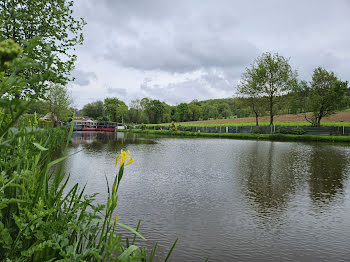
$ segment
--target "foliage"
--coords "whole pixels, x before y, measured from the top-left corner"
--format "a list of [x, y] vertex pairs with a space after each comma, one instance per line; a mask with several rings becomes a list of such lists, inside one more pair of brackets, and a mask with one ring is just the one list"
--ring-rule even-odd
[[261, 134], [261, 130], [257, 127], [256, 127], [254, 128], [253, 128], [251, 133], [256, 134]]
[[145, 124], [141, 124], [141, 130], [146, 130], [147, 128], [147, 127]]
[[46, 63], [49, 49], [55, 55], [50, 62], [55, 66], [45, 68], [41, 67], [30, 68], [24, 70], [24, 75], [27, 80], [38, 75], [47, 74], [46, 78], [47, 82], [37, 82], [35, 85], [28, 82], [24, 91], [28, 95], [43, 98], [49, 82], [65, 84], [69, 78], [69, 74], [73, 68], [77, 56], [70, 51], [77, 45], [82, 44], [83, 38], [81, 31], [85, 23], [82, 18], [76, 19], [73, 15], [73, 0], [59, 0], [54, 2], [47, 0], [23, 0], [19, 1], [13, 0], [9, 0], [0, 2], [0, 41], [7, 39], [12, 39], [23, 48], [23, 55], [28, 58], [37, 63], [42, 64]]
[[103, 101], [99, 101], [101, 100], [86, 104], [82, 109], [82, 113], [84, 116], [88, 116], [94, 119], [102, 118], [101, 121], [105, 115], [104, 110], [104, 105]]
[[180, 103], [177, 107], [175, 117], [176, 121], [181, 122], [185, 122], [191, 120], [190, 117], [191, 114], [190, 111], [188, 104], [184, 103]]
[[270, 125], [273, 125], [273, 119], [278, 102], [277, 98], [284, 94], [290, 92], [297, 82], [296, 77], [297, 73], [291, 69], [288, 59], [285, 58], [277, 54], [272, 55], [271, 53], [263, 53], [261, 57], [258, 57], [250, 68], [246, 68], [246, 72], [242, 76], [240, 84], [238, 88], [240, 93], [254, 99], [261, 97], [265, 98], [267, 100], [268, 108], [270, 115]]
[[[39, 123], [36, 114], [23, 116], [24, 112], [31, 101], [9, 95], [9, 90], [14, 89], [20, 92], [25, 90], [29, 80], [34, 84], [38, 81], [45, 81], [45, 74], [33, 79], [29, 79], [18, 73], [17, 67], [22, 68], [29, 68], [38, 64], [32, 64], [24, 57], [18, 58], [20, 52], [15, 53], [9, 60], [5, 54], [10, 53], [7, 49], [13, 49], [21, 50], [13, 43], [7, 41], [7, 45], [1, 45], [0, 53], [2, 69], [0, 73], [1, 97], [0, 128], [0, 261], [7, 261], [123, 261], [145, 261], [147, 257], [146, 250], [135, 246], [135, 240], [137, 236], [144, 239], [136, 230], [118, 222], [115, 213], [118, 196], [118, 189], [124, 173], [124, 167], [133, 161], [127, 152], [121, 151], [121, 155], [116, 159], [119, 169], [115, 177], [112, 187], [108, 187], [108, 197], [106, 206], [93, 204], [96, 194], [89, 196], [76, 183], [69, 191], [66, 187], [69, 178], [63, 171], [63, 162], [68, 156], [57, 158], [57, 154], [61, 151], [65, 153], [69, 144], [72, 127], [67, 139], [67, 130], [63, 128], [47, 129], [45, 130], [38, 128]], [[117, 225], [126, 228], [134, 233], [133, 241], [123, 244], [121, 235], [114, 232]], [[3, 71], [4, 66], [14, 69], [11, 74], [7, 74]], [[149, 258], [150, 262], [154, 255], [155, 249], [151, 253]], [[176, 240], [168, 255], [169, 256], [175, 245]]]
[[158, 100], [142, 99], [142, 103], [149, 120], [149, 122], [154, 124], [161, 123], [163, 119], [163, 115], [165, 111], [165, 103], [162, 102]]
[[188, 105], [189, 113], [190, 117], [190, 121], [197, 121], [201, 118], [203, 114], [203, 110], [201, 106], [195, 103], [191, 103], [189, 104]]
[[67, 88], [64, 86], [57, 84], [52, 84], [50, 87], [46, 100], [50, 114], [58, 119], [56, 120], [68, 120], [67, 118], [72, 115], [72, 113], [69, 108], [72, 103], [72, 100], [68, 94]]
[[128, 108], [126, 104], [122, 101], [117, 98], [108, 98], [104, 99], [104, 109], [106, 113], [106, 115], [109, 120], [110, 121], [124, 123], [124, 118], [127, 114]]
[[298, 135], [302, 135], [306, 133], [304, 129], [300, 127], [296, 127], [298, 128], [294, 128], [291, 130], [291, 134]]
[[306, 85], [300, 91], [304, 96], [307, 95], [307, 105], [309, 110], [314, 113], [310, 119], [305, 116], [307, 121], [309, 121], [314, 126], [320, 126], [321, 121], [324, 117], [333, 113], [337, 110], [344, 108], [346, 105], [346, 100], [347, 82], [343, 82], [337, 79], [333, 72], [329, 72], [324, 69], [319, 67], [314, 70], [310, 87]]

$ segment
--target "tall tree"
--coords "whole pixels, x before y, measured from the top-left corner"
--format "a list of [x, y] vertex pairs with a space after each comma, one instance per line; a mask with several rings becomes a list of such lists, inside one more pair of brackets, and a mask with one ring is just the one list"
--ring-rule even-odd
[[71, 112], [69, 108], [72, 103], [72, 99], [69, 95], [66, 87], [58, 84], [53, 84], [50, 88], [47, 97], [47, 101], [49, 112], [51, 112], [52, 120], [55, 125], [55, 121], [54, 117], [56, 117], [58, 121], [59, 120], [66, 120], [66, 119], [71, 113]]
[[106, 114], [106, 115], [110, 121], [123, 123], [124, 122], [124, 118], [126, 117], [128, 112], [128, 108], [126, 104], [122, 101], [116, 98], [106, 98], [104, 101], [104, 106]]
[[188, 104], [184, 103], [180, 103], [176, 108], [175, 118], [176, 118], [178, 122], [185, 122], [190, 120], [190, 113]]
[[[48, 81], [35, 85], [28, 85], [21, 95], [33, 96], [38, 97], [39, 96], [44, 97], [45, 92], [48, 87], [46, 84], [50, 82], [64, 84], [69, 80], [69, 75], [74, 66], [76, 55], [70, 51], [83, 42], [82, 28], [85, 23], [82, 18], [76, 19], [73, 15], [73, 0], [0, 0], [0, 41], [6, 39], [12, 39], [17, 43], [23, 47], [23, 54], [27, 57], [39, 63], [46, 61], [49, 50], [54, 55], [50, 62], [54, 65], [50, 67], [51, 75], [45, 79]], [[22, 73], [27, 78], [44, 73], [38, 68], [26, 68]]]
[[143, 100], [144, 104], [145, 112], [148, 116], [149, 122], [153, 124], [157, 124], [162, 122], [163, 116], [165, 112], [165, 107], [164, 103], [158, 100], [151, 100], [147, 98], [145, 98], [140, 101], [142, 102]]
[[256, 98], [263, 97], [267, 100], [268, 108], [270, 115], [270, 125], [273, 125], [273, 120], [278, 100], [281, 95], [286, 94], [297, 84], [297, 72], [292, 70], [287, 59], [277, 54], [272, 54], [267, 52], [262, 54], [263, 55], [257, 58], [250, 68], [246, 68], [246, 70], [242, 77], [241, 81], [238, 87], [239, 92], [249, 97]]
[[308, 109], [311, 110], [312, 114], [311, 118], [309, 118], [305, 115], [306, 119], [314, 126], [320, 126], [321, 120], [324, 117], [333, 113], [337, 110], [342, 109], [346, 104], [346, 96], [347, 86], [348, 82], [343, 82], [338, 79], [333, 72], [329, 72], [321, 67], [319, 67], [314, 70], [310, 87], [304, 86], [303, 90], [304, 94], [308, 94], [307, 101]]
[[202, 116], [203, 112], [202, 107], [195, 102], [192, 101], [188, 106], [189, 108], [190, 116], [190, 120], [193, 121], [198, 121]]
[[99, 119], [103, 118], [104, 114], [104, 106], [103, 101], [94, 101], [96, 102], [89, 103], [83, 106], [82, 111], [83, 115], [91, 117], [95, 119]]

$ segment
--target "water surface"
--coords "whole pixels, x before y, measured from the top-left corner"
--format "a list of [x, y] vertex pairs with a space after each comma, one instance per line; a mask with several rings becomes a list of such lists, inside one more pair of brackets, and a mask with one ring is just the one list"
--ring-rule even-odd
[[130, 150], [135, 162], [127, 167], [120, 187], [117, 211], [119, 222], [135, 227], [139, 218], [141, 222], [141, 233], [149, 240], [138, 243], [151, 248], [156, 240], [159, 246], [158, 254], [163, 260], [174, 239], [180, 238], [170, 261], [204, 261], [207, 256], [210, 261], [350, 261], [350, 184], [349, 180], [350, 168], [350, 147], [334, 145], [204, 138], [181, 138], [123, 133], [74, 132], [72, 139], [71, 153], [83, 149], [65, 162], [65, 170], [71, 174], [71, 185], [78, 182], [87, 185], [87, 193], [98, 192], [97, 202], [105, 203], [107, 192], [105, 176], [112, 182], [117, 169], [115, 163], [115, 156], [120, 149]]

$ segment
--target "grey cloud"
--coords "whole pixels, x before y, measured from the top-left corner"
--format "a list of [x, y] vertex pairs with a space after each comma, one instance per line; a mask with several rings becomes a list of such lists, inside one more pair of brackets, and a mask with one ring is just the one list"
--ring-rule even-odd
[[[83, 16], [88, 23], [84, 31], [86, 40], [78, 55], [92, 57], [91, 61], [98, 61], [99, 65], [132, 72], [137, 70], [138, 78], [142, 73], [146, 77], [165, 72], [170, 73], [179, 73], [182, 82], [165, 84], [167, 77], [147, 81], [140, 86], [137, 84], [140, 78], [117, 84], [128, 84], [128, 92], [124, 96], [132, 99], [136, 96], [147, 95], [173, 103], [191, 100], [192, 98], [203, 99], [234, 94], [234, 87], [244, 71], [263, 51], [277, 52], [286, 57], [290, 57], [293, 68], [298, 70], [301, 79], [310, 80], [314, 67], [321, 66], [334, 71], [342, 80], [350, 80], [350, 49], [349, 44], [350, 4], [349, 0], [330, 1], [326, 0], [306, 0], [284, 1], [274, 0], [254, 1], [208, 0], [180, 0], [176, 1], [158, 0], [141, 1], [137, 0], [99, 0], [76, 0], [77, 16]], [[202, 71], [202, 75], [196, 79], [186, 80], [184, 75], [195, 71]], [[107, 93], [114, 94], [120, 91], [110, 89]], [[83, 77], [79, 84], [87, 84]]]
[[89, 85], [92, 80], [96, 80], [97, 78], [96, 74], [93, 72], [87, 72], [76, 69], [74, 71], [73, 69], [72, 76], [75, 78], [74, 83], [81, 86], [85, 86]]
[[219, 72], [215, 70], [211, 70], [204, 73], [196, 79], [188, 79], [177, 83], [173, 83], [163, 86], [156, 84], [152, 84], [150, 80], [145, 80], [140, 86], [141, 91], [143, 92], [143, 96], [149, 97], [166, 101], [171, 104], [177, 104], [183, 102], [189, 102], [195, 99], [202, 100], [223, 97], [231, 97], [235, 91], [235, 84], [238, 79], [232, 79], [223, 72]]
[[116, 96], [120, 96], [122, 97], [126, 96], [127, 92], [125, 89], [121, 88], [117, 88], [107, 87], [107, 90], [108, 94], [112, 94]]

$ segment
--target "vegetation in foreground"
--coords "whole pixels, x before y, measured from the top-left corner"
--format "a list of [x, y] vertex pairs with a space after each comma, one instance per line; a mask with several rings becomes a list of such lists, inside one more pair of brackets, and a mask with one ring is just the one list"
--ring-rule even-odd
[[[136, 238], [145, 239], [138, 231], [139, 223], [135, 230], [117, 221], [116, 211], [118, 196], [118, 191], [124, 172], [124, 168], [134, 160], [124, 151], [115, 159], [119, 169], [112, 184], [108, 186], [108, 196], [106, 205], [95, 205], [94, 201], [96, 194], [88, 195], [84, 194], [84, 189], [75, 184], [71, 189], [66, 188], [69, 178], [63, 171], [63, 161], [70, 156], [64, 155], [68, 147], [72, 129], [67, 138], [67, 130], [58, 128], [52, 129], [40, 129], [37, 115], [22, 117], [25, 111], [35, 99], [24, 94], [28, 88], [45, 88], [41, 84], [48, 80], [47, 75], [50, 71], [42, 70], [50, 66], [51, 56], [49, 51], [46, 60], [38, 62], [25, 55], [22, 56], [22, 48], [11, 40], [0, 42], [0, 195], [0, 261], [7, 261], [149, 261], [153, 259], [157, 246], [147, 255], [146, 250], [135, 245]], [[133, 240], [122, 241], [122, 236], [115, 231], [117, 225], [130, 230], [134, 235]], [[36, 71], [44, 73], [30, 76], [26, 71]], [[173, 246], [165, 260], [168, 259], [176, 243], [176, 240]], [[57, 158], [58, 152], [63, 152], [64, 156]], [[33, 45], [38, 44], [34, 40]]]
[[350, 142], [350, 137], [346, 136], [327, 136], [307, 135], [303, 134], [299, 135], [285, 134], [278, 133], [274, 134], [262, 134], [240, 133], [211, 133], [197, 132], [183, 131], [163, 130], [159, 130], [125, 129], [123, 130], [118, 130], [118, 132], [128, 132], [150, 134], [157, 134], [175, 136], [205, 137], [227, 138], [238, 139], [266, 140], [277, 141], [299, 141], [328, 142], [332, 142], [346, 143]]

